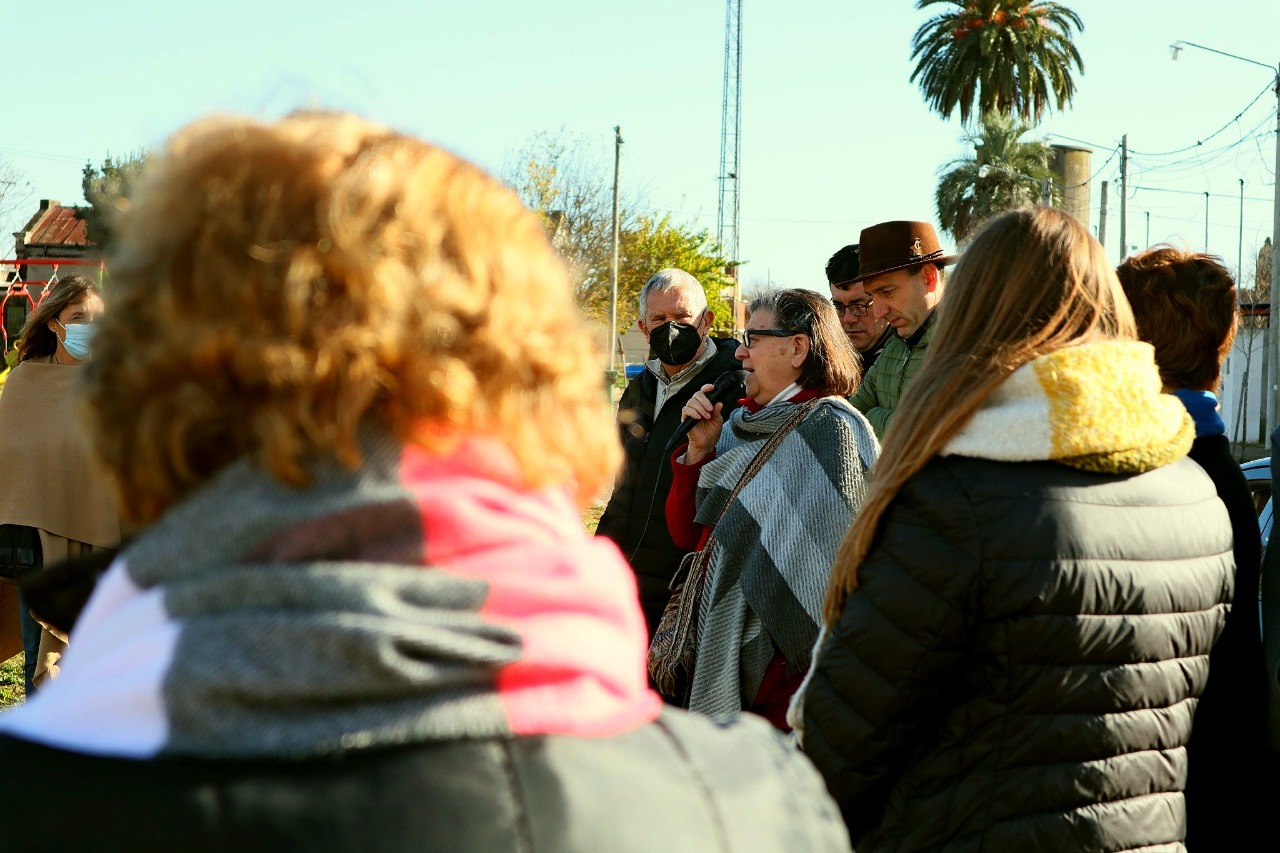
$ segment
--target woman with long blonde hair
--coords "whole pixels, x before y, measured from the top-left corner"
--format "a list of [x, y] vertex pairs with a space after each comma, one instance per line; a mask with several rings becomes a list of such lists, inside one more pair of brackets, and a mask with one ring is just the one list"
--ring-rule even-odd
[[1059, 211], [1038, 207], [1001, 215], [979, 234], [951, 278], [933, 348], [888, 432], [862, 512], [844, 540], [826, 600], [826, 625], [811, 673], [792, 709], [806, 751], [825, 776], [859, 851], [948, 849], [1127, 850], [1165, 844], [1178, 850], [1184, 832], [1182, 789], [1193, 710], [1208, 675], [1208, 653], [1222, 627], [1231, 591], [1231, 530], [1209, 478], [1186, 456], [1195, 431], [1179, 400], [1163, 393], [1151, 346], [1138, 342], [1132, 313], [1102, 248], [1079, 222]]

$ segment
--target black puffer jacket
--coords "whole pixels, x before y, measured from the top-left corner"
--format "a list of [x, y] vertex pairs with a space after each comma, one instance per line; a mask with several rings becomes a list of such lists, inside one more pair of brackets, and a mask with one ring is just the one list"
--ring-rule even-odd
[[[668, 532], [664, 509], [672, 478], [671, 464], [664, 448], [681, 421], [681, 410], [690, 397], [704, 385], [710, 383], [727, 371], [741, 368], [741, 363], [733, 357], [739, 343], [732, 339], [712, 339], [717, 349], [713, 359], [665, 403], [654, 421], [657, 379], [648, 369], [630, 383], [621, 397], [618, 417], [625, 458], [624, 468], [595, 532], [615, 542], [635, 572], [640, 600], [650, 635], [655, 629], [671, 593], [669, 585], [686, 551], [675, 545]], [[725, 418], [738, 405], [734, 401], [725, 407]]]
[[1272, 818], [1268, 813], [1280, 790], [1280, 760], [1266, 747], [1268, 687], [1258, 609], [1261, 546], [1257, 515], [1247, 481], [1231, 453], [1229, 441], [1223, 433], [1197, 437], [1188, 456], [1208, 473], [1227, 509], [1234, 533], [1235, 580], [1233, 606], [1222, 635], [1210, 656], [1210, 679], [1196, 712], [1193, 735], [1188, 747], [1189, 773], [1186, 791], [1188, 823], [1187, 845], [1191, 851], [1246, 850], [1269, 831]]
[[128, 760], [88, 756], [0, 736], [0, 765], [42, 796], [27, 798], [0, 823], [0, 851], [124, 851], [437, 851], [489, 853], [597, 853], [601, 851], [818, 851], [836, 853], [849, 850], [846, 833], [813, 768], [761, 720], [748, 718], [726, 726], [669, 709], [655, 722], [607, 739], [548, 736], [462, 740], [296, 761]]
[[1134, 477], [1096, 475], [1049, 462], [1009, 463], [951, 457], [935, 459], [908, 481], [883, 519], [880, 538], [859, 572], [860, 583], [820, 656], [804, 699], [805, 747], [840, 805], [858, 851], [1121, 851], [1165, 844], [1182, 849], [1186, 752], [1196, 700], [1208, 678], [1208, 654], [1222, 629], [1232, 590], [1232, 539], [1227, 514], [1208, 476], [1188, 459]]

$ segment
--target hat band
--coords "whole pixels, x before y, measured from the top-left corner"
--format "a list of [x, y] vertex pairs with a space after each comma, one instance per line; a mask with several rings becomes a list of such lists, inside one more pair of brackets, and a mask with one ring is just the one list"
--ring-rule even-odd
[[892, 260], [876, 263], [868, 263], [865, 255], [858, 279], [865, 278], [868, 271], [898, 269], [919, 264], [923, 264], [943, 257], [945, 253], [941, 248], [926, 255], [913, 255], [904, 261], [898, 260]]
[[916, 263], [923, 263], [943, 255], [944, 252], [941, 248], [927, 255], [917, 256], [912, 256], [907, 263], [915, 264]]

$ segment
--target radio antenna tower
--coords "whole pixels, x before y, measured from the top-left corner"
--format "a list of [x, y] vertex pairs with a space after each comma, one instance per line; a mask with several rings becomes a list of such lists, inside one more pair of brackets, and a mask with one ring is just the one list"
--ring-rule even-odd
[[719, 191], [717, 217], [717, 239], [732, 266], [730, 271], [734, 280], [733, 297], [733, 324], [737, 330], [741, 290], [738, 272], [739, 248], [739, 213], [741, 113], [740, 108], [742, 22], [741, 0], [726, 0], [726, 15], [722, 115], [719, 174]]

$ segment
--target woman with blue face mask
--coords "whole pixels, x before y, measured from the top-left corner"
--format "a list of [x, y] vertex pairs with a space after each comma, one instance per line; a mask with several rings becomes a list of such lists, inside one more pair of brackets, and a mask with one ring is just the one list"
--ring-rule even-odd
[[[67, 307], [66, 311], [74, 312], [74, 317], [69, 319], [66, 325], [59, 318], [49, 321], [51, 325], [55, 324], [63, 329], [58, 348], [59, 354], [68, 356], [77, 363], [88, 358], [91, 351], [90, 347], [92, 334], [94, 327], [92, 320], [85, 320], [89, 298], [85, 302]], [[100, 311], [101, 301], [96, 295], [91, 298], [96, 301]], [[70, 363], [60, 359], [55, 354], [55, 360], [60, 364]]]
[[[103, 312], [103, 302], [92, 279], [75, 273], [57, 282], [28, 318], [18, 343], [19, 363], [7, 379], [0, 400], [0, 435], [4, 489], [0, 489], [0, 520], [6, 539], [28, 543], [37, 569], [118, 546], [120, 536], [119, 519], [111, 485], [90, 456], [80, 417], [76, 370], [68, 370], [90, 359], [94, 322]], [[19, 609], [27, 691], [55, 675], [66, 638], [44, 628], [31, 617], [14, 584], [17, 568], [0, 572], [0, 607]], [[0, 643], [11, 648], [15, 639], [6, 637]]]

